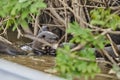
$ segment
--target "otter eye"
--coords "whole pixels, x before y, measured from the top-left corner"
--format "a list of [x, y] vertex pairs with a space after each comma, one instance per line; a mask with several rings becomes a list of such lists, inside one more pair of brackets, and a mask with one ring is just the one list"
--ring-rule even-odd
[[45, 38], [45, 35], [42, 35], [42, 38]]

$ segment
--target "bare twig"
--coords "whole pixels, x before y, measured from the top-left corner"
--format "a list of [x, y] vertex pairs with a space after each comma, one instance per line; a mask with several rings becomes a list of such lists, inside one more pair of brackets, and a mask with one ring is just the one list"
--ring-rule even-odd
[[109, 34], [107, 34], [107, 36], [111, 43], [110, 43], [113, 50], [116, 56], [118, 57], [120, 52], [117, 46], [112, 40]]
[[104, 53], [105, 56], [115, 65], [117, 65], [116, 61], [111, 57], [107, 51], [103, 49], [102, 51], [101, 49], [102, 53]]
[[37, 35], [38, 31], [39, 19], [39, 15], [41, 14], [38, 13], [35, 19], [34, 31], [34, 35]]
[[8, 41], [8, 40], [1, 36], [0, 35], [0, 40], [3, 42], [10, 44], [12, 44], [12, 42]]
[[99, 74], [96, 74], [96, 76], [104, 77], [109, 78], [116, 80], [118, 80], [118, 78], [117, 77], [106, 74], [101, 74], [103, 73]]

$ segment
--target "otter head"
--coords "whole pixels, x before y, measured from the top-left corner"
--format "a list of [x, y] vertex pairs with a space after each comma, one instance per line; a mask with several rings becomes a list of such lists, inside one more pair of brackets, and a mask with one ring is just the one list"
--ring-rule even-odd
[[[33, 41], [32, 49], [33, 48], [35, 50], [37, 50], [37, 52], [41, 52], [44, 54], [45, 53], [53, 53], [48, 51], [53, 51], [52, 50], [57, 48], [57, 44], [59, 37], [55, 34], [49, 31], [45, 30], [42, 31], [40, 31], [37, 36], [37, 38], [38, 38], [47, 42], [50, 44], [51, 44], [51, 46], [47, 45], [36, 40]], [[48, 49], [49, 49], [50, 50], [48, 50]], [[41, 51], [41, 50], [42, 50], [43, 51]], [[47, 51], [48, 52], [46, 52], [46, 51]]]
[[51, 44], [59, 42], [58, 41], [58, 36], [55, 34], [51, 32], [47, 31], [43, 31], [36, 36], [41, 39], [42, 39]]

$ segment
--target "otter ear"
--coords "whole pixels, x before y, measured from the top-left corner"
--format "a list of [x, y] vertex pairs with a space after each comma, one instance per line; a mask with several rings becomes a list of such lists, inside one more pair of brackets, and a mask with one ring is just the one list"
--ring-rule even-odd
[[49, 27], [47, 26], [42, 26], [41, 31], [49, 31]]
[[41, 33], [43, 31], [49, 31], [49, 27], [47, 26], [42, 26], [38, 33]]

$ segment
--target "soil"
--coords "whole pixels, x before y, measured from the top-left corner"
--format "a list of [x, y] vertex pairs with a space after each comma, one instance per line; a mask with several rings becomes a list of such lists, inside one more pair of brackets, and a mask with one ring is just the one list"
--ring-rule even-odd
[[42, 71], [44, 71], [44, 72], [50, 69], [54, 68], [55, 64], [55, 57], [49, 56], [12, 56], [4, 54], [5, 55], [1, 54], [0, 57], [7, 60], [18, 63], [19, 64], [21, 64], [28, 67]]

